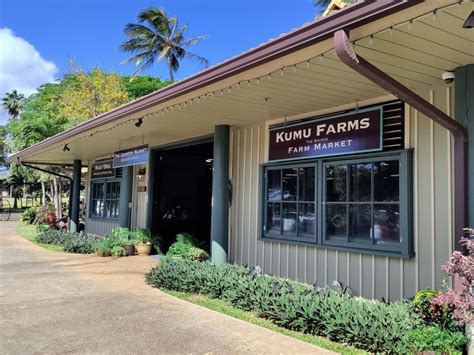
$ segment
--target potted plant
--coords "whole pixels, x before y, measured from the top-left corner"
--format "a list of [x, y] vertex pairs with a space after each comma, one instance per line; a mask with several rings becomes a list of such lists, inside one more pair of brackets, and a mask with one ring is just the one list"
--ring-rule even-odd
[[150, 234], [148, 230], [142, 229], [136, 233], [136, 238], [138, 241], [137, 249], [138, 251], [138, 255], [148, 255], [151, 253], [151, 249], [152, 247]]
[[194, 247], [191, 247], [187, 253], [187, 256], [192, 259], [196, 261], [202, 261], [206, 260], [209, 256], [207, 252], [200, 248]]
[[125, 250], [124, 249], [122, 246], [117, 245], [112, 248], [111, 253], [114, 258], [118, 258], [122, 256], [123, 256]]
[[135, 246], [136, 240], [129, 235], [129, 237], [123, 240], [123, 244], [122, 245], [127, 255], [133, 256], [135, 253]]

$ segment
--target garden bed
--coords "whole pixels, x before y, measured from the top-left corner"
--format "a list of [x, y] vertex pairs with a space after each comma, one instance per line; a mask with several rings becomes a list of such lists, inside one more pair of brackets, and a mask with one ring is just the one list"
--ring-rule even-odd
[[208, 299], [221, 300], [225, 304], [238, 310], [251, 313], [255, 316], [282, 328], [305, 335], [324, 338], [340, 344], [345, 344], [374, 353], [411, 353], [428, 346], [436, 346], [433, 350], [454, 352], [461, 351], [466, 340], [460, 329], [445, 329], [435, 324], [427, 324], [417, 312], [411, 301], [387, 303], [357, 298], [325, 288], [318, 288], [298, 282], [262, 274], [258, 268], [254, 269], [229, 264], [223, 265], [216, 265], [209, 262], [199, 262], [183, 259], [168, 258], [163, 258], [159, 265], [151, 269], [146, 278], [147, 283], [154, 287], [191, 294], [204, 295]]

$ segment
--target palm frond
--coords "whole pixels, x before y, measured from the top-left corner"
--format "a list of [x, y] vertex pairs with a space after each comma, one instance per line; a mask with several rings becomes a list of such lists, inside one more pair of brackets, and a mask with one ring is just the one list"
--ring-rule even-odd
[[206, 68], [209, 66], [209, 61], [205, 58], [191, 52], [187, 51], [185, 51], [185, 57], [189, 59], [197, 61], [199, 64]]
[[182, 47], [187, 48], [194, 45], [204, 39], [208, 38], [208, 35], [204, 35], [200, 36], [197, 36], [193, 38], [188, 39], [183, 41], [181, 44]]

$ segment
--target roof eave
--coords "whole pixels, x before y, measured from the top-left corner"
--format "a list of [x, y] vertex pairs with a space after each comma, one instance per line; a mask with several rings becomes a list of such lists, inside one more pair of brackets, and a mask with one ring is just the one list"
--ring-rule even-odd
[[333, 33], [340, 29], [351, 29], [362, 25], [366, 23], [420, 3], [421, 0], [408, 1], [390, 0], [371, 1], [367, 0], [357, 3], [328, 17], [322, 18], [299, 29], [282, 36], [235, 57], [158, 91], [138, 99], [86, 121], [74, 127], [40, 142], [7, 158], [7, 162], [14, 163], [34, 154], [51, 145], [59, 143], [69, 138], [96, 128], [161, 103], [172, 99], [255, 67], [332, 37]]

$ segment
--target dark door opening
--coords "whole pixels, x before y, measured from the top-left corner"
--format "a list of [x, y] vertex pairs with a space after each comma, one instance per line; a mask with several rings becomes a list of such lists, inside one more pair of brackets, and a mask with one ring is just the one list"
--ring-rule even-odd
[[213, 142], [208, 142], [183, 147], [158, 151], [156, 155], [152, 201], [153, 205], [151, 225], [153, 234], [162, 236], [162, 252], [166, 252], [178, 233], [185, 232], [189, 233], [201, 243], [203, 248], [209, 252], [211, 221], [212, 178]]

